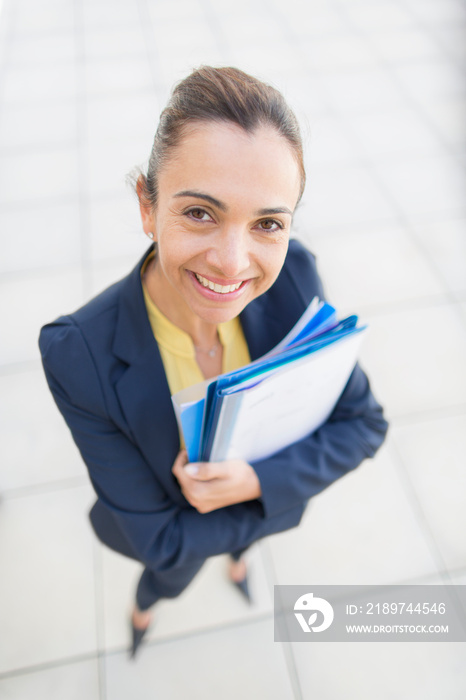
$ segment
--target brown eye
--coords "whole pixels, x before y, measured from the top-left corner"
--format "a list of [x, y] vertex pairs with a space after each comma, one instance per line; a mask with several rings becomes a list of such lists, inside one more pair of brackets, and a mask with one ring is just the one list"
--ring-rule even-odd
[[202, 220], [205, 214], [204, 210], [200, 209], [194, 209], [190, 211], [191, 216], [196, 219], [201, 220]]
[[264, 220], [260, 222], [260, 227], [261, 225], [262, 230], [270, 232], [271, 231], [275, 231], [280, 229], [283, 227], [276, 221], [271, 219], [269, 220]]

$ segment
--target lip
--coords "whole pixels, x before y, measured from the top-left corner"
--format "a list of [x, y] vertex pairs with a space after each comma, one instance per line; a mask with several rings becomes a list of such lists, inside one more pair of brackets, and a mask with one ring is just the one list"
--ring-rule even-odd
[[223, 293], [216, 292], [202, 285], [198, 280], [195, 273], [189, 270], [187, 272], [192, 281], [193, 284], [198, 292], [205, 298], [211, 300], [222, 302], [233, 301], [240, 297], [244, 292], [250, 281], [248, 278], [247, 280], [241, 279], [227, 280], [199, 274], [215, 284], [220, 284], [221, 286], [225, 286], [237, 284], [241, 282], [244, 283], [236, 290], [231, 292]]

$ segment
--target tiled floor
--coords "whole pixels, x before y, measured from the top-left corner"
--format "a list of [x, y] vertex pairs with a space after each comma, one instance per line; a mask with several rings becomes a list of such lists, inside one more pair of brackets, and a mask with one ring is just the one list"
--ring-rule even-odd
[[[458, 700], [466, 696], [465, 644], [280, 644], [272, 642], [273, 583], [390, 583], [412, 581], [466, 581], [466, 186], [465, 4], [463, 0], [61, 0], [4, 0], [0, 16], [0, 304], [1, 326], [0, 365], [0, 697], [10, 700], [228, 699], [240, 697], [257, 700], [393, 700]], [[46, 388], [38, 357], [37, 336], [41, 324], [73, 309], [127, 272], [145, 248], [134, 197], [125, 184], [125, 174], [147, 157], [159, 113], [173, 83], [201, 63], [235, 64], [281, 87], [298, 114], [305, 134], [309, 184], [295, 220], [295, 234], [316, 252], [329, 297], [342, 312], [357, 312], [372, 328], [361, 357], [391, 421], [390, 437], [378, 456], [316, 498], [299, 529], [269, 538], [251, 551], [249, 558], [255, 604], [249, 609], [226, 581], [224, 557], [212, 559], [181, 598], [158, 605], [158, 621], [136, 664], [127, 661], [127, 615], [140, 568], [97, 544], [86, 518], [93, 496], [83, 465]]]

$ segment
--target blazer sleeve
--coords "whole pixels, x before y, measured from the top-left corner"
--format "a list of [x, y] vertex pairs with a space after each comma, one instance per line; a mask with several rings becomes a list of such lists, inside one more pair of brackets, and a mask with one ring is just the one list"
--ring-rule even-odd
[[87, 466], [93, 486], [99, 498], [111, 512], [139, 560], [147, 565], [159, 570], [186, 565], [207, 557], [244, 548], [262, 536], [283, 530], [298, 524], [302, 511], [299, 507], [290, 512], [266, 518], [261, 503], [257, 500], [231, 506], [202, 515], [191, 507], [180, 507], [168, 497], [151, 466], [147, 463], [137, 446], [108, 416], [99, 376], [93, 358], [79, 327], [65, 316], [58, 321], [43, 328], [39, 340], [45, 374], [55, 401], [67, 424]]
[[382, 414], [382, 409], [375, 399], [371, 391], [368, 378], [357, 364], [342, 395], [327, 422], [311, 435], [266, 459], [255, 462], [253, 466], [258, 476], [262, 491], [261, 499], [266, 515], [272, 517], [319, 493], [336, 480], [355, 468], [366, 458], [373, 457], [385, 438], [388, 425]]

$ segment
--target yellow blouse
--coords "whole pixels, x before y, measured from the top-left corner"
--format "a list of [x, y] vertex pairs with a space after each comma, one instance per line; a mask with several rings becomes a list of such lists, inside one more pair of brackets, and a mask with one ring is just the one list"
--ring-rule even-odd
[[[169, 387], [172, 394], [196, 383], [204, 381], [204, 377], [196, 361], [194, 345], [191, 336], [176, 326], [165, 316], [161, 312], [149, 296], [144, 282], [142, 280], [145, 303], [153, 333], [158, 344]], [[246, 365], [250, 362], [249, 352], [239, 318], [239, 316], [229, 321], [218, 325], [218, 333], [220, 342], [223, 347], [222, 368], [222, 374]], [[149, 261], [153, 256], [149, 256], [144, 265], [140, 276], [142, 276]]]

